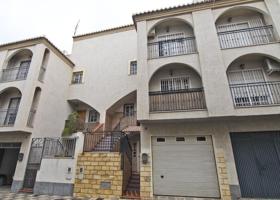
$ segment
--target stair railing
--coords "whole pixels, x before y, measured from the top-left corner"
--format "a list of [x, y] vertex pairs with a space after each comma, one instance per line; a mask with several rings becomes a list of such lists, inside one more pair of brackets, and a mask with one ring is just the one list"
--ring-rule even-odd
[[[85, 133], [84, 142], [84, 152], [102, 151], [115, 152], [119, 152], [120, 148], [120, 141], [124, 133], [123, 133], [119, 131], [103, 131], [103, 132]], [[99, 147], [98, 148], [98, 149], [95, 148]]]

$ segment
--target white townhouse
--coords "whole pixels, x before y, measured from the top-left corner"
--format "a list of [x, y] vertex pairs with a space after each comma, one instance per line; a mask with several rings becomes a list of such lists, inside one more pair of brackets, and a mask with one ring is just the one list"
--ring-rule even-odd
[[73, 47], [71, 55], [66, 56], [44, 37], [29, 39], [0, 46], [0, 184], [12, 184], [11, 190], [44, 194], [72, 195], [76, 197], [111, 198], [176, 199], [238, 199], [243, 198], [266, 199], [280, 199], [280, 2], [275, 0], [207, 0], [202, 2], [141, 13], [133, 15], [133, 24], [73, 37]]

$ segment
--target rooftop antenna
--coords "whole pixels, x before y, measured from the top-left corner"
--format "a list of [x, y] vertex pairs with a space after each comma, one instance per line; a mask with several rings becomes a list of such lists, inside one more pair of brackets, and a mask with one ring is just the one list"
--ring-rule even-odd
[[80, 19], [79, 19], [75, 27], [74, 31], [74, 35], [75, 37], [78, 27], [79, 27]]

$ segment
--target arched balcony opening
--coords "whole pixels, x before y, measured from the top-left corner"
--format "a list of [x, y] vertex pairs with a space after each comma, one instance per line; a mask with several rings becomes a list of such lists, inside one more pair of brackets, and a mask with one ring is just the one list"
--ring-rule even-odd
[[238, 108], [243, 107], [248, 107], [270, 105], [275, 105], [280, 104], [280, 64], [279, 60], [270, 57], [266, 55], [256, 54], [250, 54], [239, 57], [228, 66], [227, 74], [230, 88], [234, 104], [234, 106]]
[[137, 110], [136, 112], [137, 107], [137, 103], [136, 98], [137, 100], [136, 94], [137, 96], [136, 91], [133, 91], [120, 99], [107, 109], [106, 114], [105, 130], [122, 131], [126, 131], [124, 130], [130, 127], [134, 127], [137, 126]]
[[[77, 120], [75, 126], [76, 131], [91, 132], [95, 131], [99, 126], [100, 124], [100, 113], [94, 108], [85, 102], [81, 101], [83, 100], [74, 99], [72, 100], [68, 100], [73, 110], [73, 111], [72, 115], [74, 112], [77, 116]], [[69, 120], [70, 119], [66, 120], [66, 123], [65, 127], [67, 127], [67, 122], [68, 124]]]
[[27, 124], [27, 126], [32, 127], [33, 127], [33, 125], [35, 117], [37, 111], [40, 98], [41, 94], [41, 88], [39, 87], [38, 86], [35, 90], [33, 97], [33, 99], [29, 114]]
[[229, 10], [225, 12], [218, 18], [216, 22], [216, 26], [220, 43], [221, 48], [223, 49], [240, 47], [257, 45], [270, 43], [276, 41], [275, 36], [276, 34], [273, 29], [271, 18], [265, 13], [259, 10], [253, 8], [247, 7], [236, 7]]
[[38, 79], [39, 81], [43, 82], [45, 75], [47, 67], [48, 61], [49, 61], [50, 51], [46, 48], [44, 52], [42, 63], [40, 69], [40, 71]]
[[206, 106], [204, 94], [203, 87], [200, 75], [192, 68], [187, 65], [178, 63], [173, 63], [164, 66], [154, 73], [149, 83], [149, 92], [150, 112], [170, 112], [174, 111], [195, 110], [199, 110], [206, 109]]
[[196, 53], [197, 52], [194, 34], [192, 26], [185, 21], [180, 19], [168, 19], [158, 23], [149, 31], [148, 36], [148, 58], [151, 59], [163, 57], [174, 56], [179, 55]]
[[29, 49], [25, 49], [19, 51], [14, 54], [8, 59], [6, 67], [2, 70], [1, 81], [2, 82], [16, 81], [25, 80], [27, 77], [29, 69], [33, 54]]
[[0, 92], [0, 126], [13, 126], [15, 123], [19, 106], [20, 104], [22, 94], [21, 93], [18, 88], [10, 87], [12, 88], [8, 88]]

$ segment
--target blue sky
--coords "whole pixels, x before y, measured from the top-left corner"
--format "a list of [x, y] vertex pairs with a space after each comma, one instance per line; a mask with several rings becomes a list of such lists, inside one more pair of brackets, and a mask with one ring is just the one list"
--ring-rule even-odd
[[67, 50], [70, 54], [72, 43], [72, 37], [76, 23], [80, 20], [80, 22], [77, 34], [86, 33], [132, 23], [132, 14], [141, 12], [151, 10], [191, 3], [193, 0], [78, 0], [1, 0], [0, 25], [1, 25], [0, 44], [18, 40], [45, 35], [56, 45], [62, 50]]

